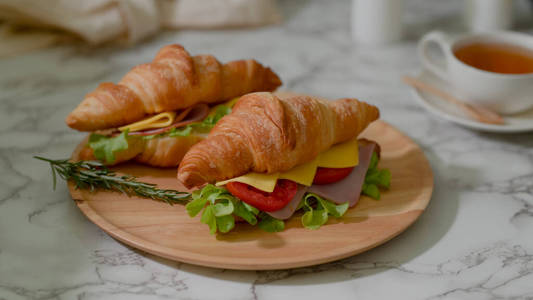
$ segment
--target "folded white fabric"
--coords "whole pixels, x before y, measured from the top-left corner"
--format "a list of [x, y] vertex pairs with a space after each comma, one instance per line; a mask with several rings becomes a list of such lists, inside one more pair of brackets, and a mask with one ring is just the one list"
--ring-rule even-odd
[[0, 0], [0, 20], [5, 21], [0, 31], [0, 56], [21, 51], [24, 48], [31, 49], [50, 44], [57, 40], [57, 33], [43, 32], [30, 32], [31, 37], [24, 37], [22, 33], [12, 34], [10, 27], [22, 25], [30, 28], [49, 29], [58, 29], [75, 34], [91, 44], [96, 44], [121, 39], [134, 43], [156, 32], [162, 28], [205, 28], [239, 26], [255, 26], [276, 23], [281, 19], [276, 6], [275, 0], [90, 0]]
[[258, 26], [279, 22], [281, 19], [275, 4], [275, 0], [176, 0], [158, 0], [161, 17], [162, 25], [169, 28], [204, 28], [227, 27]]

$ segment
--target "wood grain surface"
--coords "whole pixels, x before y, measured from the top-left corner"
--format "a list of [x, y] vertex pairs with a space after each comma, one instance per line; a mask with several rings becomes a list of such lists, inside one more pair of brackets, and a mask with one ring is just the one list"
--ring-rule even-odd
[[[234, 230], [226, 234], [210, 235], [208, 227], [200, 222], [199, 217], [190, 218], [182, 205], [170, 205], [148, 199], [127, 196], [117, 192], [77, 190], [69, 183], [70, 194], [83, 213], [93, 222], [113, 237], [129, 245], [147, 252], [170, 259], [200, 265], [221, 268], [254, 270], [281, 269], [313, 265], [333, 261], [363, 252], [384, 243], [402, 232], [419, 217], [429, 202], [433, 188], [433, 176], [429, 163], [421, 150], [413, 141], [390, 125], [382, 121], [375, 121], [361, 136], [375, 140], [381, 145], [382, 153], [380, 167], [389, 168], [392, 174], [391, 189], [382, 193], [381, 200], [377, 201], [364, 197], [340, 219], [332, 218], [318, 230], [309, 230], [302, 227], [298, 214], [286, 222], [286, 229], [279, 233], [268, 233], [245, 223], [239, 223]], [[176, 181], [176, 168], [164, 169], [148, 167], [133, 163], [127, 163], [113, 168], [118, 172], [132, 174], [142, 181], [156, 183], [159, 187], [186, 190]], [[81, 142], [73, 154], [74, 159], [85, 142]]]

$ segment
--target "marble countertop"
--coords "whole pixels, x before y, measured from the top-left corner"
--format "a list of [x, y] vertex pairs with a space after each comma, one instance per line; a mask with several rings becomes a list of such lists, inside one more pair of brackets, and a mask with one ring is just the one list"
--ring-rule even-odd
[[[247, 30], [199, 31], [167, 32], [132, 48], [107, 47], [95, 49], [80, 45], [58, 47], [0, 61], [0, 299], [329, 299], [533, 299], [533, 134], [499, 135], [472, 131], [435, 118], [416, 104], [410, 90], [399, 81], [402, 74], [416, 72], [420, 67], [415, 51], [416, 40], [430, 29], [461, 30], [459, 10], [463, 1], [407, 1], [406, 19], [406, 37], [402, 42], [382, 47], [361, 47], [351, 43], [349, 28], [350, 1], [284, 1], [281, 6], [288, 20], [283, 25]], [[410, 136], [422, 147], [432, 166], [435, 176], [435, 191], [430, 205], [418, 221], [401, 235], [387, 243], [368, 252], [336, 262], [311, 267], [276, 271], [235, 271], [205, 268], [171, 261], [146, 254], [118, 243], [85, 218], [70, 199], [64, 181], [53, 192], [49, 166], [33, 159], [33, 155], [60, 158], [67, 157], [84, 134], [67, 129], [63, 119], [83, 97], [101, 81], [116, 81], [135, 64], [150, 60], [161, 46], [174, 42], [182, 43], [193, 53], [214, 53], [222, 60], [253, 57], [273, 67], [283, 78], [286, 89], [334, 98], [348, 96], [364, 99], [379, 106], [384, 119]]]

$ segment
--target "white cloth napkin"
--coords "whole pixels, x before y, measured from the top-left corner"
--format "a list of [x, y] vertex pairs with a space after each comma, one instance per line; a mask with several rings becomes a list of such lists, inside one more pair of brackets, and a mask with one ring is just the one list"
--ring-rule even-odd
[[[0, 27], [0, 56], [11, 55], [38, 48], [45, 47], [56, 42], [65, 36], [62, 32], [73, 33], [91, 44], [98, 44], [118, 40], [125, 40], [130, 43], [134, 43], [164, 28], [204, 28], [246, 26], [257, 26], [280, 22], [281, 18], [276, 6], [275, 0], [90, 0], [0, 0], [0, 20], [4, 20]], [[16, 30], [22, 26], [26, 29], [22, 31]]]

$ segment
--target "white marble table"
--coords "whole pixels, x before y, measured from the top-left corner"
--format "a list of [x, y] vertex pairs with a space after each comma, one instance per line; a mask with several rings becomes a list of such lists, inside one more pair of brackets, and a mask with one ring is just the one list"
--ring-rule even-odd
[[[352, 45], [349, 35], [349, 1], [286, 1], [281, 4], [288, 20], [284, 25], [250, 30], [168, 32], [130, 49], [92, 49], [79, 45], [52, 49], [0, 61], [0, 299], [357, 299], [533, 299], [533, 134], [501, 135], [474, 132], [436, 119], [415, 104], [410, 91], [399, 81], [400, 75], [418, 70], [419, 63], [415, 55], [415, 41], [425, 32], [436, 27], [446, 30], [458, 30], [460, 17], [456, 13], [461, 1], [409, 1], [406, 19], [408, 32], [406, 41], [386, 47], [365, 48]], [[85, 218], [70, 199], [63, 181], [54, 192], [48, 166], [31, 158], [34, 154], [57, 158], [67, 157], [83, 135], [67, 128], [63, 122], [65, 116], [99, 81], [115, 81], [135, 64], [150, 60], [158, 48], [172, 42], [182, 43], [193, 53], [205, 52], [214, 53], [223, 60], [245, 57], [254, 57], [272, 66], [282, 77], [287, 89], [331, 97], [354, 96], [377, 104], [382, 109], [382, 118], [404, 131], [420, 144], [429, 159], [435, 174], [435, 192], [428, 209], [414, 225], [396, 239], [366, 253], [340, 261], [308, 268], [263, 272], [245, 272], [205, 268], [170, 261], [142, 253], [118, 243]]]

